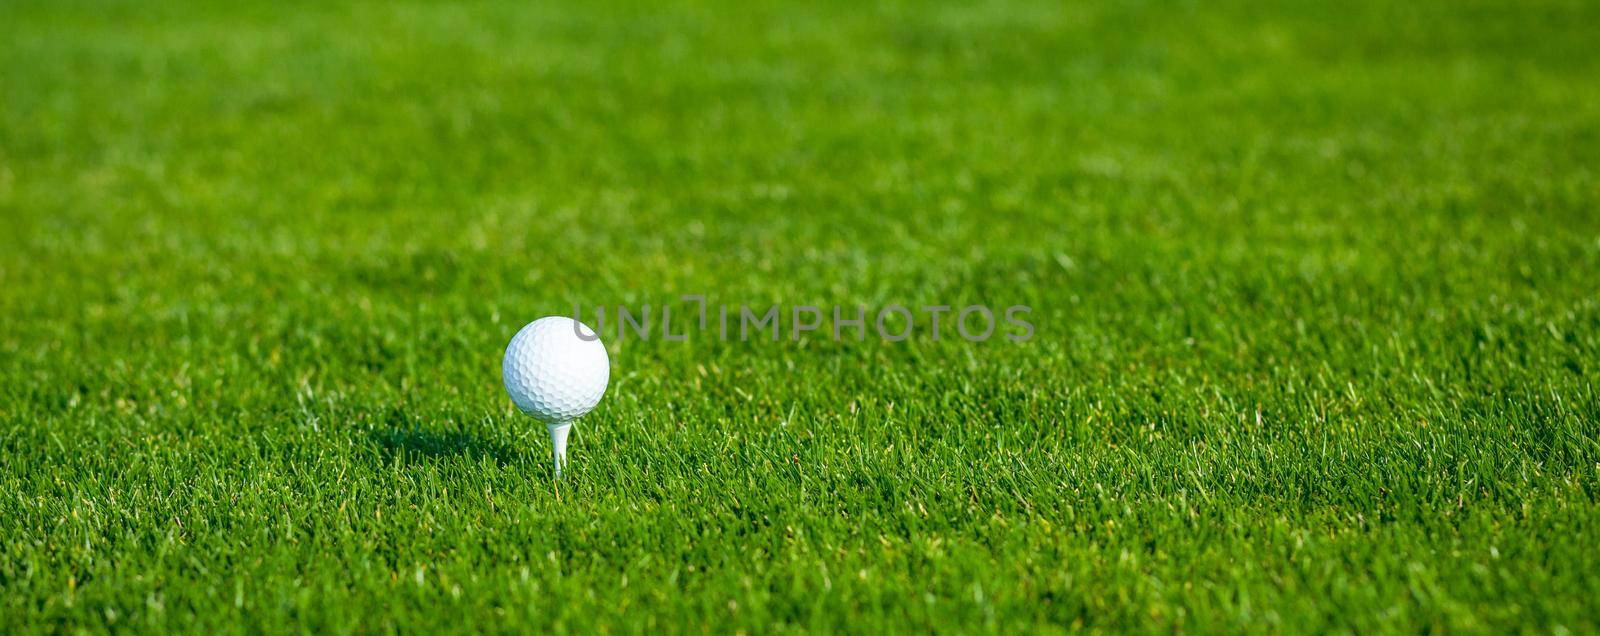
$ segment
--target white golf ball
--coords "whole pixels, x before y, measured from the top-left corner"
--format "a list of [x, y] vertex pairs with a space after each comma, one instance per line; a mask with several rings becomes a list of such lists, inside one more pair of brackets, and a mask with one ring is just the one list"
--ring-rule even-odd
[[524, 326], [512, 339], [506, 350], [503, 361], [503, 380], [508, 393], [518, 408], [547, 424], [560, 424], [572, 421], [592, 410], [603, 396], [609, 380], [609, 362], [606, 350], [595, 332], [571, 317], [551, 316], [538, 319]]

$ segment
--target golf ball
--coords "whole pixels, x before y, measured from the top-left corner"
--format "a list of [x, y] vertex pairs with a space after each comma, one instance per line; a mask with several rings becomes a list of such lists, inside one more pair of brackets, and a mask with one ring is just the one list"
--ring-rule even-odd
[[569, 422], [589, 412], [601, 399], [609, 381], [609, 363], [607, 353], [597, 334], [582, 323], [564, 316], [551, 316], [538, 319], [524, 326], [512, 339], [506, 350], [503, 361], [503, 380], [508, 393], [518, 408], [546, 424], [559, 424]]

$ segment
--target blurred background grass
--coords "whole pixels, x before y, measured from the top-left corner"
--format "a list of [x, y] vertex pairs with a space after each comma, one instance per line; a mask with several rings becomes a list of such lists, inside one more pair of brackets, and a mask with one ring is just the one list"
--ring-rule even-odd
[[[942, 628], [969, 632], [1055, 628], [1595, 630], [1600, 404], [1595, 392], [1600, 282], [1600, 126], [1593, 3], [814, 3], [336, 3], [322, 4], [39, 2], [0, 3], [0, 357], [0, 584], [8, 629], [201, 629], [284, 624], [335, 631], [511, 625], [590, 631]], [[513, 412], [497, 381], [500, 349], [522, 322], [580, 305], [663, 303], [689, 292], [728, 304], [1031, 304], [1038, 335], [1029, 344], [612, 341], [613, 389], [576, 439], [577, 474], [559, 489], [549, 483], [541, 430]]]

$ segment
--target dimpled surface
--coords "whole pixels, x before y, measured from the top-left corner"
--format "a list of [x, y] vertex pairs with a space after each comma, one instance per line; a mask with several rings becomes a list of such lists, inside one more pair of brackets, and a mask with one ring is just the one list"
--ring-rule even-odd
[[580, 338], [575, 327], [591, 338], [595, 332], [573, 319], [561, 315], [537, 319], [523, 327], [513, 338], [507, 348], [503, 362], [503, 378], [507, 391], [519, 409], [548, 424], [569, 422], [589, 412], [601, 399], [609, 380], [609, 363], [606, 350], [598, 338], [587, 340]]

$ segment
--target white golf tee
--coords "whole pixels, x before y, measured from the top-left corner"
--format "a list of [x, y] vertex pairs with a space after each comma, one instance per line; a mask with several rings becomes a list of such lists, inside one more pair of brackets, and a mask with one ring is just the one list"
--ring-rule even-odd
[[557, 478], [561, 478], [563, 466], [567, 463], [567, 454], [568, 436], [572, 427], [571, 422], [556, 424], [546, 424], [552, 442], [555, 474]]

